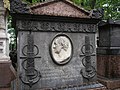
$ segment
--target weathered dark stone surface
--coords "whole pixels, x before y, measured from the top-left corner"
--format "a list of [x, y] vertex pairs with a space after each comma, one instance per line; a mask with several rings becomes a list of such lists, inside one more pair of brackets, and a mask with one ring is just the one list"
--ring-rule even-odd
[[0, 90], [11, 90], [11, 88], [0, 88]]
[[120, 44], [119, 40], [120, 36], [120, 30], [119, 32], [120, 26], [120, 20], [108, 20], [107, 22], [103, 22], [99, 24], [99, 33], [100, 31], [99, 35], [100, 35], [99, 43], [100, 41], [99, 46], [97, 50], [97, 69], [99, 77], [98, 78], [101, 83], [105, 85], [106, 85], [107, 88], [111, 90], [112, 89], [119, 88], [120, 86]]
[[[120, 51], [120, 41], [119, 43], [120, 39], [119, 41], [120, 35], [119, 29], [120, 27], [120, 22], [119, 20], [113, 21], [114, 20], [109, 20], [109, 21], [105, 23], [104, 21], [104, 23], [102, 22], [99, 26], [99, 30], [100, 34], [99, 32], [100, 37], [98, 38], [100, 38], [99, 41], [100, 42], [97, 51], [98, 57], [97, 55], [98, 69], [98, 73], [103, 76], [111, 78], [116, 78], [120, 76], [120, 67], [119, 69], [120, 65], [119, 59]], [[101, 69], [101, 66], [98, 65], [103, 65], [102, 68], [104, 69]]]
[[114, 20], [110, 20], [107, 22], [103, 22], [99, 24], [99, 46], [102, 47], [119, 47], [120, 45], [120, 41], [119, 43], [120, 39], [120, 29], [119, 31], [120, 25], [120, 20], [112, 21]]
[[29, 8], [28, 8], [26, 3], [24, 3], [20, 0], [10, 0], [10, 12], [13, 13], [21, 13], [28, 14], [29, 12]]
[[41, 3], [35, 4], [37, 5], [30, 6], [20, 0], [10, 0], [10, 10], [11, 14], [16, 13], [28, 14], [41, 15], [57, 16], [71, 17], [80, 18], [95, 18], [100, 20], [102, 18], [103, 14], [103, 10], [97, 9], [99, 10], [94, 10], [88, 11], [83, 8], [76, 5], [72, 2], [69, 0], [57, 0], [45, 1]]
[[[73, 45], [73, 56], [69, 63], [65, 65], [61, 66], [55, 64], [52, 59], [50, 55], [49, 48], [50, 50], [49, 46], [52, 40], [56, 34], [60, 34], [58, 33], [54, 32], [33, 32], [34, 34], [34, 41], [35, 45], [37, 45], [40, 51], [38, 55], [42, 57], [41, 59], [37, 58], [35, 59], [35, 63], [36, 69], [40, 71], [42, 76], [42, 77], [39, 82], [35, 85], [34, 84], [33, 88], [47, 88], [58, 87], [66, 85], [71, 85], [80, 83], [80, 84], [84, 83], [84, 77], [83, 79], [80, 73], [80, 70], [84, 67], [81, 62], [82, 58], [79, 56], [81, 53], [81, 48], [84, 43], [84, 38], [85, 34], [77, 33], [64, 33], [67, 35], [71, 38]], [[22, 49], [27, 43], [26, 36], [28, 32], [26, 32], [20, 31], [19, 34], [20, 46], [19, 50], [20, 54], [19, 58], [24, 57], [22, 53]], [[89, 36], [91, 41], [91, 43], [94, 47], [95, 46], [94, 41], [94, 34], [90, 34]], [[21, 64], [24, 59], [20, 59], [19, 62], [20, 71], [22, 72], [24, 71], [22, 66], [21, 65]], [[95, 66], [95, 57], [92, 57], [92, 65]], [[93, 81], [95, 80], [95, 76], [94, 78], [90, 80]]]
[[[64, 31], [63, 34], [65, 34], [71, 38], [73, 45], [73, 56], [69, 63], [65, 65], [61, 66], [55, 64], [52, 59], [50, 55], [49, 48], [50, 50], [50, 45], [52, 40], [56, 35], [61, 34], [61, 32], [53, 31], [41, 31], [40, 27], [38, 26], [40, 30], [34, 30], [34, 25], [38, 25], [35, 23], [42, 24], [36, 21], [36, 23], [32, 21], [33, 22], [32, 27], [33, 25], [33, 29], [29, 29], [31, 25], [32, 24], [28, 24], [30, 23], [22, 24], [25, 22], [18, 21], [17, 23], [17, 27], [19, 27], [18, 31], [19, 31], [18, 35], [20, 43], [19, 50], [20, 54], [19, 59], [20, 57], [19, 62], [20, 72], [24, 72], [23, 68], [21, 65], [21, 64], [24, 59], [21, 58], [24, 57], [22, 53], [22, 50], [25, 45], [27, 45], [27, 35], [30, 30], [33, 30], [34, 40], [35, 46], [36, 44], [40, 51], [38, 55], [39, 56], [41, 56], [41, 60], [40, 58], [36, 58], [35, 61], [35, 65], [37, 70], [40, 71], [42, 77], [41, 77], [40, 81], [33, 86], [34, 89], [43, 88], [62, 87], [60, 86], [66, 85], [81, 84], [86, 82], [86, 81], [82, 76], [80, 73], [80, 70], [85, 67], [83, 66], [81, 61], [83, 57], [80, 57], [81, 52], [81, 48], [85, 43], [85, 37], [87, 34], [90, 38], [90, 42], [93, 47], [95, 47], [95, 42], [94, 44], [95, 39], [95, 35], [94, 32], [84, 32], [82, 31], [78, 33], [73, 33], [69, 31]], [[91, 59], [92, 60], [92, 64], [95, 68], [96, 66], [95, 55], [94, 57], [93, 55]], [[91, 81], [95, 81], [96, 77], [96, 76], [90, 80]], [[20, 87], [23, 89], [24, 84]], [[50, 22], [53, 23], [59, 23], [57, 22]], [[75, 23], [69, 23], [70, 25]], [[63, 29], [59, 28], [57, 28], [61, 30]], [[25, 88], [27, 89], [28, 87], [26, 86]], [[70, 29], [74, 29], [73, 27]], [[59, 26], [60, 22], [58, 25]], [[94, 53], [96, 52], [95, 50]], [[80, 23], [79, 25], [81, 25]], [[84, 25], [86, 25], [85, 23]], [[27, 28], [28, 26], [28, 30]], [[47, 30], [46, 28], [45, 30]], [[75, 32], [74, 30], [73, 32]]]
[[100, 55], [120, 55], [120, 47], [101, 47], [97, 48], [97, 54]]
[[110, 79], [103, 77], [98, 77], [98, 81], [107, 87], [107, 90], [119, 90], [120, 88], [120, 80], [118, 79]]
[[83, 24], [75, 23], [61, 22], [54, 22], [40, 21], [39, 22], [37, 21], [21, 20], [23, 21], [19, 21], [17, 22], [18, 28], [17, 26], [18, 30], [22, 31], [20, 30], [25, 31], [32, 31], [30, 30], [34, 31], [38, 31], [41, 32], [39, 31], [44, 32], [80, 32], [91, 33], [95, 33], [96, 31], [97, 26], [94, 24]]
[[[97, 24], [99, 20], [99, 19], [94, 18], [93, 20], [89, 15], [89, 13], [82, 9], [75, 6], [66, 0], [60, 1], [62, 0], [57, 0], [46, 3], [45, 3], [31, 7], [31, 9], [36, 11], [28, 14], [13, 14], [14, 25], [18, 33], [18, 76], [19, 74], [21, 80], [18, 80], [19, 88], [21, 90], [29, 90], [29, 89], [33, 90], [51, 88], [58, 88], [55, 90], [57, 90], [62, 87], [68, 87], [76, 85], [80, 85], [86, 83], [86, 87], [83, 88], [87, 89], [87, 85], [89, 88], [89, 82], [93, 82], [96, 81], [96, 57], [95, 52], [96, 54], [95, 43], [95, 33], [97, 29]], [[63, 34], [68, 36], [72, 42], [73, 50], [70, 61], [68, 63], [61, 65], [55, 64], [51, 56], [50, 47], [52, 42], [56, 35], [58, 35], [59, 34]], [[26, 63], [28, 63], [30, 59], [29, 53], [30, 54], [31, 54], [27, 48], [25, 48], [27, 44], [28, 39], [27, 35], [29, 34], [33, 34], [34, 38], [33, 37], [35, 47], [33, 52], [32, 52], [34, 64], [35, 68], [35, 72], [39, 71], [41, 75], [40, 80], [38, 80], [38, 82], [33, 85], [33, 82], [36, 80], [34, 78], [26, 83], [24, 80], [29, 80], [24, 78], [28, 77], [29, 78], [33, 76], [31, 76], [26, 73]], [[83, 55], [86, 53], [84, 53], [85, 48], [84, 47], [81, 51], [81, 48], [85, 46], [85, 36], [88, 36], [90, 39], [90, 49], [92, 46], [92, 55], [90, 57], [91, 68], [95, 68], [95, 70], [91, 73], [95, 73], [95, 76], [91, 78], [86, 78], [81, 75], [81, 69], [86, 69], [86, 65], [84, 59], [87, 55]], [[94, 84], [91, 85], [91, 87], [96, 88], [93, 86], [97, 86]], [[39, 51], [35, 57], [34, 55], [38, 51], [39, 49]], [[66, 88], [65, 90], [72, 89], [70, 88]], [[87, 76], [89, 77], [92, 75], [90, 74]], [[32, 85], [27, 84], [31, 82]], [[99, 83], [98, 86], [102, 87]], [[55, 6], [59, 6], [61, 8], [59, 8]], [[63, 11], [63, 7], [65, 10], [67, 11]], [[81, 57], [81, 55], [83, 56], [85, 57]], [[74, 11], [75, 13], [72, 12]], [[28, 87], [31, 86], [33, 87]]]
[[94, 15], [94, 18], [101, 18], [102, 19], [104, 15], [104, 9], [103, 9], [97, 8], [99, 9], [94, 9], [90, 11], [90, 15], [88, 15], [93, 17]]
[[98, 55], [97, 58], [97, 63], [98, 75], [103, 76], [109, 78], [120, 78], [120, 56], [118, 55]]

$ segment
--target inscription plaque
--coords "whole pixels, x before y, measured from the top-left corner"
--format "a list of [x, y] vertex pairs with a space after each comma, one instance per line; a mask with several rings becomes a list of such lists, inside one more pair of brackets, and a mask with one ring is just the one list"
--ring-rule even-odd
[[73, 48], [71, 39], [66, 35], [64, 34], [58, 34], [57, 37], [56, 35], [52, 41], [50, 48], [51, 58], [52, 56], [53, 61], [57, 63], [58, 64], [65, 64], [69, 62], [71, 58], [72, 54], [72, 52]]

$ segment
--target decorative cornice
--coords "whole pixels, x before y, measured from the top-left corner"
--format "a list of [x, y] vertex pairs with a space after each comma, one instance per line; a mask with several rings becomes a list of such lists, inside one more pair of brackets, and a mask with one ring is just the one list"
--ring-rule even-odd
[[97, 28], [97, 25], [93, 24], [86, 24], [72, 23], [58, 22], [54, 22], [40, 21], [38, 22], [34, 21], [30, 21], [25, 20], [17, 22], [18, 30], [29, 31], [36, 31], [47, 32], [51, 32], [49, 31], [54, 32], [82, 32], [91, 33], [95, 33]]

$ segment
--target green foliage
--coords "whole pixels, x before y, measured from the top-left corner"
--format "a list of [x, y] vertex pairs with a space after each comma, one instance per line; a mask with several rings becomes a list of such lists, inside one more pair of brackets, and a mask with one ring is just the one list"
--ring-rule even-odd
[[80, 6], [88, 10], [94, 9], [94, 8], [96, 1], [97, 0], [70, 0], [73, 2], [79, 6]]
[[78, 5], [81, 5], [82, 1], [81, 3], [82, 0], [70, 0], [73, 2]]
[[32, 0], [32, 3], [43, 2], [46, 0]]
[[76, 4], [88, 10], [102, 8], [104, 9], [104, 18], [102, 19], [120, 19], [120, 11], [116, 10], [119, 8], [120, 8], [120, 0], [70, 0], [72, 1]]
[[44, 2], [46, 0], [24, 0], [22, 1], [29, 3], [27, 4], [32, 4], [40, 2]]
[[120, 0], [97, 0], [95, 8], [96, 7], [97, 8], [101, 7], [99, 8], [104, 8], [105, 14], [104, 15], [104, 19], [120, 19], [120, 11], [117, 10], [120, 8]]
[[10, 40], [9, 49], [11, 50], [16, 49], [16, 39], [15, 30], [16, 29], [12, 28], [12, 23], [11, 25], [12, 19], [10, 15], [9, 15], [7, 24], [8, 28], [8, 30], [7, 31], [10, 36]]

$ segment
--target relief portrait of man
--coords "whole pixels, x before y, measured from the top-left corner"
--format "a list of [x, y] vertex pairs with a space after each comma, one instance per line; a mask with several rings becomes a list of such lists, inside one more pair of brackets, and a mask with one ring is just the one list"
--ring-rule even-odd
[[63, 63], [68, 61], [71, 56], [72, 52], [72, 48], [71, 41], [69, 40], [70, 39], [65, 36], [61, 36], [57, 37], [53, 40], [52, 45], [51, 49], [52, 47], [52, 55], [55, 61], [59, 63]]

